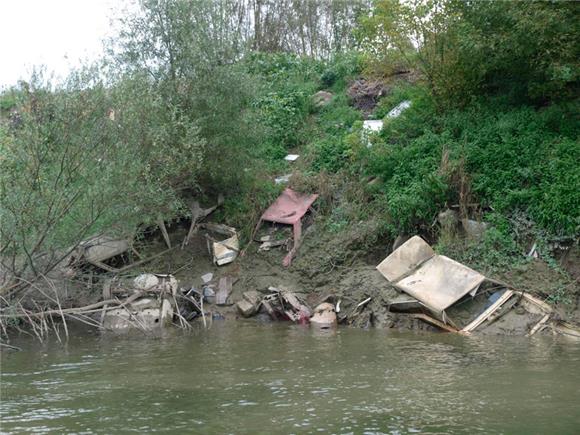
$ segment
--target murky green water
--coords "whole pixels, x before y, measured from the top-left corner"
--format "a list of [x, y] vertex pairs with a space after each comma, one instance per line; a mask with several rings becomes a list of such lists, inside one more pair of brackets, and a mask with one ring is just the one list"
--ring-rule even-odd
[[198, 433], [475, 433], [580, 433], [580, 343], [551, 338], [465, 337], [448, 334], [421, 334], [341, 329], [335, 332], [317, 332], [306, 327], [241, 323], [214, 323], [211, 330], [188, 334], [172, 331], [161, 337], [147, 339], [139, 335], [119, 337], [84, 334], [71, 338], [67, 347], [56, 344], [41, 345], [31, 340], [11, 342], [25, 349], [21, 352], [3, 352], [1, 372], [1, 431], [5, 433], [51, 432], [56, 433], [123, 433], [127, 432]]

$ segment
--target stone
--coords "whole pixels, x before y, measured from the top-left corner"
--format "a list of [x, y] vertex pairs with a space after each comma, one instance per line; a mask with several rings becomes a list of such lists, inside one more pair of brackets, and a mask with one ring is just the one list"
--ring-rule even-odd
[[470, 238], [478, 240], [483, 237], [488, 226], [485, 222], [481, 222], [469, 219], [462, 219], [461, 223], [466, 235]]
[[443, 229], [449, 230], [453, 229], [458, 224], [459, 220], [457, 212], [450, 209], [446, 210], [438, 214], [438, 221]]
[[325, 91], [320, 91], [315, 94], [314, 94], [312, 98], [313, 102], [314, 105], [319, 108], [328, 105], [332, 99], [333, 95], [332, 93]]
[[238, 301], [236, 305], [240, 313], [245, 317], [250, 317], [256, 313], [256, 306], [244, 299], [243, 299], [239, 301]]
[[244, 299], [256, 307], [258, 306], [261, 301], [262, 297], [261, 297], [260, 293], [255, 290], [252, 290], [244, 292], [243, 297]]
[[333, 304], [327, 303], [322, 303], [315, 308], [314, 313], [310, 319], [310, 323], [318, 327], [327, 328], [335, 326], [337, 323], [337, 318], [335, 308]]

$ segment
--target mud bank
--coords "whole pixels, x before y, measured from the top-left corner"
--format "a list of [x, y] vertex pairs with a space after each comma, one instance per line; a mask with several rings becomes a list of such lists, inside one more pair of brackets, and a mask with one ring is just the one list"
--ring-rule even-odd
[[[142, 273], [172, 274], [177, 280], [180, 291], [203, 287], [202, 275], [213, 274], [213, 284], [226, 278], [231, 285], [226, 300], [219, 304], [208, 300], [203, 309], [207, 319], [234, 321], [243, 318], [236, 306], [247, 291], [265, 295], [269, 288], [281, 288], [300, 296], [312, 309], [324, 301], [336, 306], [339, 325], [361, 328], [377, 328], [401, 330], [420, 330], [436, 332], [447, 330], [439, 324], [424, 320], [424, 310], [411, 298], [391, 283], [377, 270], [377, 266], [392, 250], [388, 241], [380, 242], [372, 249], [362, 248], [358, 237], [362, 232], [336, 234], [320, 230], [315, 223], [305, 227], [304, 242], [297, 257], [288, 268], [282, 264], [288, 250], [283, 246], [265, 251], [259, 249], [259, 243], [248, 243], [234, 262], [216, 267], [202, 234], [194, 234], [189, 244], [170, 251], [151, 262], [117, 279], [126, 284]], [[502, 277], [523, 292], [528, 292], [542, 299], [542, 291], [549, 283], [560, 282], [560, 274], [535, 258], [527, 264], [511, 271]], [[521, 301], [510, 304], [512, 311], [478, 333], [506, 335], [527, 335], [545, 315], [538, 312], [530, 313], [519, 307]], [[102, 288], [109, 276], [92, 270], [89, 284], [63, 287], [59, 298], [63, 308], [97, 303], [103, 299]], [[454, 325], [456, 331], [489, 305], [489, 297], [493, 292], [493, 288], [484, 295], [449, 312], [463, 325]], [[580, 318], [577, 298], [573, 305], [567, 304], [567, 310], [557, 306], [552, 317], [562, 321], [574, 321]], [[160, 237], [148, 241], [146, 255], [152, 255], [165, 249], [164, 240]], [[171, 243], [178, 245], [187, 232], [185, 228], [175, 228], [170, 233]], [[265, 310], [259, 306], [254, 321], [272, 321]], [[549, 334], [550, 330], [546, 329], [537, 333]]]

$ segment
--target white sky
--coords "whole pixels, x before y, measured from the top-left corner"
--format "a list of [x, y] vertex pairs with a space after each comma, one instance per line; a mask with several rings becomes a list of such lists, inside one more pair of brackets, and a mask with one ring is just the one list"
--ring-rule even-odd
[[16, 84], [17, 80], [29, 77], [34, 65], [45, 65], [48, 72], [55, 72], [56, 77], [64, 76], [70, 68], [79, 64], [79, 59], [95, 59], [102, 51], [102, 39], [111, 34], [110, 20], [126, 0], [0, 0], [0, 89]]

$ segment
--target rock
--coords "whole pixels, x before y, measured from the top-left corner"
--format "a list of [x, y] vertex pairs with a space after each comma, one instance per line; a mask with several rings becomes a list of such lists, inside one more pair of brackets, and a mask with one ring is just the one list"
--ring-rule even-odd
[[256, 307], [258, 306], [261, 301], [262, 297], [260, 293], [255, 290], [252, 290], [244, 292], [243, 297], [244, 299]]
[[316, 307], [313, 315], [310, 319], [310, 323], [316, 326], [324, 328], [328, 328], [337, 325], [337, 318], [335, 308], [333, 304], [327, 303], [322, 303]]
[[215, 292], [212, 287], [208, 286], [205, 286], [203, 289], [203, 295], [205, 300], [209, 303], [215, 303]]
[[476, 239], [481, 239], [485, 233], [488, 226], [486, 223], [468, 219], [462, 219], [461, 223], [466, 234], [469, 238]]
[[262, 299], [260, 293], [254, 290], [249, 291], [243, 293], [243, 299], [239, 301], [236, 305], [241, 314], [245, 317], [250, 317], [257, 313], [260, 304]]
[[140, 291], [161, 293], [168, 292], [174, 295], [176, 294], [178, 287], [178, 283], [175, 277], [171, 275], [155, 274], [147, 273], [149, 274], [142, 274], [135, 278], [134, 282], [134, 286], [136, 290]]
[[244, 299], [242, 299], [236, 304], [239, 311], [244, 317], [250, 317], [256, 313], [256, 306]]
[[456, 211], [449, 209], [446, 210], [438, 214], [438, 220], [441, 226], [446, 227], [457, 225], [459, 221], [458, 214]]
[[332, 99], [333, 95], [332, 93], [325, 91], [320, 91], [315, 94], [314, 94], [312, 98], [313, 102], [314, 105], [319, 108], [328, 105]]
[[159, 284], [159, 278], [153, 274], [147, 273], [146, 274], [142, 274], [138, 276], [134, 279], [134, 285], [136, 289], [146, 291], [151, 290]]
[[209, 272], [201, 276], [202, 280], [204, 284], [208, 284], [213, 278], [213, 273]]

